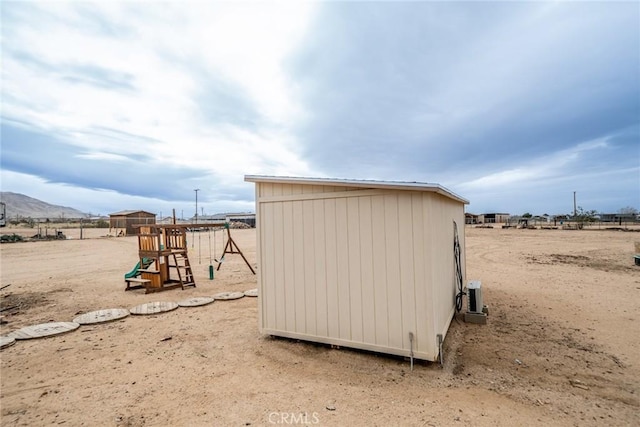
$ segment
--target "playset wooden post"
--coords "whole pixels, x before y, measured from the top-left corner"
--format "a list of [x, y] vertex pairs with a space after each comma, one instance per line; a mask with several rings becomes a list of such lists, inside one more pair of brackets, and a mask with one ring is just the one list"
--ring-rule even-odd
[[[227, 253], [232, 254], [240, 254], [247, 265], [251, 271], [254, 275], [256, 274], [254, 270], [248, 261], [231, 236], [230, 231], [229, 223], [225, 223], [225, 228], [227, 232], [228, 239], [223, 252], [221, 259], [222, 260]], [[221, 261], [218, 265], [217, 270], [220, 270], [222, 263]]]

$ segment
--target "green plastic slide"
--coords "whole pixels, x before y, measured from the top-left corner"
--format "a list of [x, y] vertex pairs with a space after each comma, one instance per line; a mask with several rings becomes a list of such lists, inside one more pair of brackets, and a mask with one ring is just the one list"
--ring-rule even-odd
[[152, 260], [151, 260], [147, 258], [143, 258], [143, 264], [142, 268], [139, 261], [132, 270], [124, 275], [125, 280], [126, 279], [133, 278], [139, 275], [139, 270], [148, 267]]

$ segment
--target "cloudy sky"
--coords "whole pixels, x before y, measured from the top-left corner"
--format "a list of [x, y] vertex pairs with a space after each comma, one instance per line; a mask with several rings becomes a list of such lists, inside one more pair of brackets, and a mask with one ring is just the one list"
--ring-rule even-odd
[[611, 213], [627, 206], [640, 208], [640, 10], [637, 2], [248, 2], [2, 2], [2, 102], [1, 189], [98, 214], [126, 209], [142, 209], [165, 215], [173, 209], [186, 218], [195, 214], [195, 189], [199, 189], [199, 212], [254, 211], [254, 184], [243, 182], [245, 174], [254, 174], [428, 182], [441, 184], [471, 201], [468, 212], [571, 213], [574, 190], [580, 207]]

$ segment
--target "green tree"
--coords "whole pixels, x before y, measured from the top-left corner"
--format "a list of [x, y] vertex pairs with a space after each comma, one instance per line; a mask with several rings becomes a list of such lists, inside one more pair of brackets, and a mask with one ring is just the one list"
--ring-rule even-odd
[[588, 211], [579, 206], [577, 206], [576, 214], [573, 219], [581, 230], [584, 226], [586, 224], [595, 222], [597, 219], [597, 211], [593, 210]]

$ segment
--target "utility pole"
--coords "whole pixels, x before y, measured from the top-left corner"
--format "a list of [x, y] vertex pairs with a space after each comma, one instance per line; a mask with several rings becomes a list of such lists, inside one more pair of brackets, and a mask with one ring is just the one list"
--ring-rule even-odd
[[574, 219], [577, 215], [577, 211], [576, 198], [576, 191], [574, 191], [573, 194], [574, 210]]
[[195, 193], [195, 223], [199, 222], [198, 221], [198, 191], [201, 189], [194, 189]]

